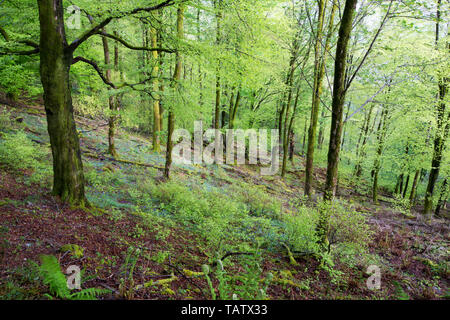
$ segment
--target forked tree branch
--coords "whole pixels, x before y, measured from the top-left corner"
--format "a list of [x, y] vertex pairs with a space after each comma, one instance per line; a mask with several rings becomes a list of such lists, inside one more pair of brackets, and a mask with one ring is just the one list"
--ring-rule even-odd
[[115, 35], [112, 35], [107, 33], [103, 31], [100, 31], [96, 33], [102, 36], [109, 38], [117, 41], [129, 49], [133, 50], [146, 51], [156, 51], [170, 53], [174, 53], [177, 51], [173, 49], [161, 48], [154, 48], [138, 46], [133, 45], [127, 42], [123, 39]]
[[125, 87], [129, 87], [137, 91], [142, 91], [135, 88], [137, 86], [142, 85], [153, 79], [155, 79], [155, 77], [149, 77], [139, 82], [130, 84], [130, 83], [125, 82], [119, 85], [117, 85], [112, 82], [108, 80], [96, 62], [86, 58], [79, 56], [78, 56], [73, 59], [72, 64], [72, 65], [77, 63], [78, 62], [83, 62], [92, 66], [104, 83], [114, 89], [120, 89]]
[[109, 24], [112, 20], [117, 19], [136, 14], [142, 12], [148, 12], [153, 11], [169, 6], [173, 5], [175, 0], [166, 0], [156, 5], [149, 7], [137, 8], [128, 12], [123, 12], [106, 18], [102, 21], [83, 33], [80, 37], [76, 39], [68, 46], [68, 50], [72, 51], [72, 52], [76, 50], [76, 48], [92, 36], [96, 34], [103, 28]]
[[[31, 55], [39, 53], [39, 45], [36, 43], [30, 40], [21, 40], [17, 41], [14, 41], [34, 48], [34, 50], [23, 50], [17, 51], [6, 49], [6, 51], [4, 52], [0, 52], [0, 56], [7, 55]], [[2, 35], [6, 42], [10, 42], [10, 39], [8, 34], [5, 29], [0, 26], [0, 34]]]

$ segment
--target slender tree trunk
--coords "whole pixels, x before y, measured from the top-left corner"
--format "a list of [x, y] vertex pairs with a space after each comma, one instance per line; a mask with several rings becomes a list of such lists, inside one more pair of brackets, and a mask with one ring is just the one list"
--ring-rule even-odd
[[404, 187], [403, 196], [401, 197], [406, 198], [406, 196], [409, 184], [410, 176], [410, 174], [408, 173], [405, 184], [405, 189]]
[[[152, 56], [153, 60], [152, 62], [153, 66], [151, 74], [153, 78], [152, 80], [153, 94], [154, 98], [153, 105], [153, 151], [160, 153], [160, 135], [161, 129], [160, 125], [161, 121], [160, 108], [160, 99], [159, 94], [155, 93], [159, 91], [159, 82], [158, 78], [159, 74], [159, 58], [158, 51], [152, 51]], [[158, 47], [158, 36], [156, 28], [152, 27], [150, 31], [151, 39], [151, 47]]]
[[[114, 141], [115, 129], [114, 112], [115, 114], [115, 97], [109, 93], [109, 108], [111, 113], [109, 117], [108, 143], [108, 153], [112, 155], [113, 157], [117, 157], [117, 153], [115, 147]], [[106, 37], [102, 37], [102, 41], [104, 53], [104, 60], [107, 67], [105, 74], [106, 79], [110, 82], [112, 81], [111, 74], [111, 63], [109, 46], [108, 41]], [[108, 87], [108, 92], [112, 91], [110, 87]], [[106, 32], [105, 27], [102, 31]]]
[[341, 21], [336, 51], [332, 106], [332, 114], [328, 155], [327, 174], [324, 199], [329, 200], [334, 198], [338, 167], [340, 147], [343, 123], [343, 111], [346, 92], [345, 83], [345, 75], [348, 46], [348, 41], [351, 33], [353, 16], [355, 11], [357, 0], [346, 0], [343, 15]]
[[[328, 160], [326, 181], [325, 185], [324, 200], [330, 202], [332, 201], [335, 195], [337, 182], [340, 146], [343, 126], [343, 115], [346, 92], [345, 83], [345, 76], [347, 58], [348, 44], [352, 27], [353, 16], [356, 8], [357, 0], [346, 0], [343, 12], [338, 35], [338, 40], [336, 49], [332, 105], [332, 114], [328, 155]], [[320, 209], [318, 226], [316, 231], [319, 239], [319, 244], [324, 251], [328, 249], [329, 245], [328, 237], [329, 225], [329, 218], [330, 212], [326, 208], [321, 210]]]
[[[288, 134], [287, 132], [288, 128], [288, 120], [291, 102], [292, 102], [292, 89], [293, 79], [295, 68], [295, 62], [297, 58], [298, 50], [298, 43], [296, 38], [294, 42], [291, 59], [290, 73], [289, 75], [288, 90], [287, 94], [288, 98], [285, 105], [284, 115], [284, 119], [281, 131], [282, 131], [281, 142], [282, 140], [283, 153], [283, 157], [281, 175], [283, 177], [285, 176], [286, 168], [286, 161], [288, 150], [288, 142], [287, 144]], [[280, 116], [283, 117], [283, 115]]]
[[290, 160], [293, 165], [293, 160], [295, 148], [295, 137], [293, 131], [290, 131], [289, 136], [289, 162]]
[[446, 205], [445, 204], [446, 200], [448, 196], [447, 197], [448, 191], [448, 182], [447, 178], [445, 178], [441, 188], [441, 192], [437, 204], [434, 215], [435, 214], [436, 217], [439, 217], [441, 208]]
[[319, 124], [319, 130], [317, 142], [318, 145], [318, 149], [322, 149], [322, 146], [324, 138], [324, 126], [325, 110], [326, 109], [322, 108], [321, 115], [321, 120]]
[[232, 101], [230, 101], [230, 110], [231, 112], [229, 118], [230, 116], [229, 123], [229, 129], [233, 129], [236, 116], [237, 110], [239, 107], [240, 102], [241, 98], [241, 94], [239, 88], [238, 90], [235, 102], [234, 103], [234, 107]]
[[[345, 123], [344, 122], [343, 134], [341, 146], [341, 149], [344, 150], [344, 146], [346, 141], [346, 129], [347, 127]], [[351, 104], [350, 100], [347, 105], [347, 110], [344, 118], [346, 119], [348, 117], [350, 110]], [[323, 135], [322, 137], [322, 142], [320, 143], [323, 143], [324, 137]]]
[[[433, 206], [433, 196], [435, 185], [439, 175], [443, 151], [449, 130], [450, 122], [450, 112], [447, 111], [445, 101], [448, 90], [448, 84], [449, 80], [448, 77], [444, 77], [440, 76], [438, 83], [438, 101], [436, 110], [437, 116], [437, 126], [434, 141], [433, 155], [432, 160], [430, 173], [425, 196], [425, 200], [423, 214], [427, 215], [431, 214]], [[441, 1], [438, 0], [436, 27], [436, 46], [439, 40], [439, 31], [440, 9]], [[450, 42], [447, 42], [447, 50], [450, 50]], [[450, 35], [450, 29], [448, 31]]]
[[[288, 125], [286, 125], [287, 122], [288, 124], [288, 117], [286, 117], [285, 121], [285, 133], [283, 139], [283, 150], [284, 150], [283, 154], [282, 169], [281, 175], [284, 179], [286, 173], [288, 152], [288, 145], [289, 137], [292, 131], [292, 129], [293, 121], [295, 117], [295, 113], [297, 108], [300, 90], [300, 86], [299, 88], [298, 86], [293, 111]], [[287, 116], [289, 112], [289, 108], [288, 107], [286, 113]], [[290, 103], [290, 98], [288, 101], [288, 106]]]
[[65, 32], [62, 0], [38, 0], [40, 28], [40, 74], [44, 92], [44, 102], [53, 160], [53, 194], [60, 197], [62, 201], [77, 205], [88, 205], [85, 197], [83, 168], [80, 149], [79, 140], [74, 119], [69, 73], [73, 58], [73, 51], [68, 49]]
[[357, 163], [355, 167], [355, 175], [356, 177], [360, 177], [362, 172], [362, 162], [365, 156], [365, 149], [366, 143], [368, 139], [368, 134], [371, 117], [372, 112], [373, 108], [373, 104], [372, 104], [368, 112], [366, 121], [362, 132], [363, 136], [362, 142], [360, 148], [358, 142], [357, 149]]
[[327, 59], [327, 55], [330, 48], [331, 39], [334, 25], [334, 17], [337, 6], [336, 0], [332, 0], [332, 7], [330, 13], [330, 19], [324, 48], [322, 51], [322, 45], [323, 29], [325, 17], [326, 0], [319, 0], [318, 5], [318, 24], [315, 42], [314, 83], [310, 124], [308, 135], [308, 141], [306, 162], [305, 175], [305, 194], [310, 197], [312, 192], [312, 183], [314, 167], [314, 156], [316, 135], [322, 88], [323, 79], [325, 74], [325, 66]]
[[403, 172], [399, 177], [400, 182], [399, 187], [399, 193], [397, 194], [401, 195], [403, 192], [404, 175], [404, 174]]
[[401, 188], [403, 184], [403, 173], [399, 175], [397, 179], [397, 184], [396, 182], [394, 194], [398, 194], [401, 193]]
[[410, 204], [412, 205], [414, 204], [415, 194], [416, 196], [416, 191], [418, 183], [420, 172], [420, 170], [416, 170], [414, 177], [412, 186], [409, 199], [410, 200]]
[[[170, 171], [172, 162], [172, 158], [173, 144], [172, 137], [175, 125], [175, 117], [173, 107], [169, 109], [168, 120], [168, 134], [167, 141], [166, 160], [164, 174], [164, 178], [169, 179], [170, 177]], [[184, 16], [185, 4], [181, 2], [178, 7], [177, 14], [177, 38], [180, 40], [184, 38]], [[181, 80], [182, 61], [181, 53], [178, 50], [176, 54], [175, 68], [173, 77], [172, 86], [174, 89], [178, 86], [178, 82]]]
[[372, 172], [373, 174], [372, 198], [375, 203], [378, 201], [378, 177], [381, 166], [381, 158], [384, 145], [384, 141], [387, 129], [387, 121], [388, 109], [384, 106], [383, 109], [378, 128], [378, 134], [377, 141], [378, 139], [377, 153], [374, 164], [374, 167]]
[[[202, 107], [203, 105], [203, 89], [202, 70], [201, 65], [199, 62], [198, 68], [198, 72], [199, 90], [199, 106]], [[201, 38], [201, 26], [200, 21], [202, 20], [200, 19], [201, 11], [199, 7], [197, 10], [197, 40], [200, 44]]]
[[[215, 102], [214, 125], [214, 129], [220, 129], [220, 118], [221, 90], [221, 75], [220, 77], [221, 69], [221, 63], [219, 59], [217, 59], [216, 72], [216, 93]], [[217, 12], [216, 13], [216, 41], [217, 45], [221, 45], [221, 31], [222, 9], [222, 0], [215, 0], [214, 3], [216, 7]]]
[[302, 155], [305, 155], [305, 145], [307, 133], [308, 121], [307, 117], [306, 119], [305, 117], [304, 131], [303, 135], [302, 150]]
[[[162, 95], [165, 89], [164, 82], [160, 80], [159, 85], [159, 92], [160, 90], [161, 94], [159, 97], [159, 117], [160, 123], [159, 128], [161, 132], [162, 132], [164, 128], [163, 124], [164, 122], [163, 115], [164, 111]], [[164, 73], [164, 56], [165, 56], [163, 52], [162, 51], [159, 55], [159, 77], [163, 79]], [[162, 31], [158, 32], [158, 43], [161, 48], [163, 43], [162, 35]], [[159, 14], [161, 18], [163, 18], [163, 14], [160, 10]]]
[[[118, 113], [122, 105], [122, 99], [123, 93], [114, 96], [114, 103], [112, 111], [111, 109], [112, 114], [110, 115], [109, 122], [109, 129], [108, 133], [109, 137], [109, 153], [114, 157], [118, 156], [114, 141], [115, 141], [116, 128], [118, 120]], [[123, 81], [123, 74], [121, 70], [119, 70], [119, 46], [116, 40], [114, 47], [114, 71], [116, 75], [120, 74], [121, 81]], [[114, 36], [118, 36], [117, 31], [114, 31]]]

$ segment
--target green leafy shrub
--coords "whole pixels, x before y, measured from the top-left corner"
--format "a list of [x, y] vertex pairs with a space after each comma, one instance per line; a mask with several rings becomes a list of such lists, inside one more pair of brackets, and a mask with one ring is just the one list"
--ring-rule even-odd
[[394, 197], [393, 201], [392, 201], [394, 209], [399, 212], [405, 215], [410, 215], [411, 203], [409, 199], [410, 198], [403, 198], [401, 195], [395, 194]]
[[43, 156], [43, 152], [31, 141], [23, 131], [19, 131], [14, 133], [6, 133], [1, 136], [0, 147], [0, 162], [15, 170], [33, 168], [37, 166], [39, 158]]
[[0, 111], [0, 131], [5, 131], [11, 128], [12, 127], [11, 114], [9, 110], [1, 108], [3, 109], [1, 110]]
[[29, 137], [22, 131], [19, 131], [11, 133], [5, 133], [1, 135], [0, 146], [0, 163], [13, 170], [32, 169], [32, 173], [27, 182], [28, 183], [37, 183], [41, 185], [49, 184], [52, 173], [51, 163], [48, 161], [41, 161], [49, 154], [44, 149], [29, 139]]
[[[261, 254], [256, 254], [256, 255], [243, 258], [242, 265], [244, 272], [237, 273], [227, 272], [224, 267], [224, 263], [219, 259], [216, 260], [216, 264], [213, 268], [207, 265], [203, 265], [202, 268], [203, 274], [208, 284], [208, 286], [212, 300], [220, 299], [221, 300], [236, 300], [240, 299], [249, 300], [260, 300], [267, 299], [266, 291], [273, 277], [272, 273], [268, 273], [264, 279], [263, 276], [263, 271], [260, 265], [261, 261]], [[213, 277], [217, 278], [217, 288], [214, 288], [211, 278]]]
[[283, 223], [282, 228], [285, 238], [285, 242], [293, 251], [314, 253], [318, 251], [319, 248], [317, 244], [318, 240], [315, 230], [316, 229], [318, 213], [316, 209], [305, 207], [299, 207], [297, 211], [291, 214], [285, 214], [282, 219]]
[[242, 183], [238, 186], [232, 187], [232, 192], [235, 196], [236, 200], [244, 203], [247, 207], [250, 214], [255, 216], [262, 217], [279, 218], [281, 211], [282, 206], [280, 201], [274, 198], [269, 194], [263, 191], [260, 186], [251, 186], [251, 185]]
[[373, 232], [368, 223], [368, 217], [365, 213], [356, 211], [351, 205], [335, 201], [328, 207], [329, 213], [329, 229], [328, 238], [330, 243], [333, 248], [332, 252], [334, 256], [339, 256], [343, 262], [345, 262], [351, 265], [357, 264], [358, 259], [364, 259], [369, 258], [367, 251], [368, 246], [372, 240]]
[[246, 213], [244, 206], [216, 191], [207, 191], [199, 187], [187, 187], [182, 181], [173, 180], [157, 185], [151, 185], [151, 191], [149, 191], [159, 202], [160, 210], [166, 211], [172, 214], [173, 218], [181, 222], [189, 228], [192, 228], [200, 233], [207, 241], [212, 246], [218, 246], [222, 240], [228, 238], [228, 240], [234, 239], [241, 231], [239, 223]]

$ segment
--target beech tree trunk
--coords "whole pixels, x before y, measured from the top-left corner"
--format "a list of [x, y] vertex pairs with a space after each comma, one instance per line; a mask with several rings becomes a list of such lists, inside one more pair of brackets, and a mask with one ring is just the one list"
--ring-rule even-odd
[[447, 178], [445, 178], [441, 188], [440, 196], [434, 213], [436, 217], [439, 217], [440, 213], [440, 209], [445, 205], [448, 195], [448, 182]]
[[[164, 173], [164, 177], [168, 180], [170, 177], [170, 171], [172, 162], [172, 158], [173, 144], [172, 137], [175, 125], [175, 116], [173, 108], [170, 108], [168, 112], [168, 133], [167, 140], [166, 159]], [[185, 7], [183, 3], [180, 3], [177, 12], [177, 36], [179, 40], [183, 39], [184, 35], [184, 13]], [[179, 80], [181, 79], [182, 61], [181, 55], [178, 50], [176, 54], [175, 64], [175, 68], [173, 77], [172, 86], [174, 89], [178, 84]]]
[[312, 188], [314, 153], [316, 135], [318, 118], [319, 111], [320, 99], [322, 88], [323, 71], [324, 65], [322, 61], [325, 59], [326, 52], [321, 56], [322, 49], [321, 46], [325, 12], [325, 0], [318, 0], [318, 14], [317, 31], [315, 35], [315, 44], [314, 48], [315, 52], [314, 65], [314, 82], [311, 113], [309, 130], [308, 131], [308, 137], [306, 161], [305, 172], [305, 195], [310, 197], [312, 192], [311, 188]]
[[[220, 119], [221, 111], [220, 113], [221, 93], [221, 79], [220, 75], [221, 69], [221, 63], [218, 58], [216, 69], [216, 94], [215, 101], [214, 124], [214, 129], [220, 129]], [[216, 42], [219, 46], [221, 42], [221, 29], [222, 11], [221, 4], [222, 0], [217, 0], [213, 2], [217, 10], [216, 15]]]
[[341, 138], [343, 125], [343, 112], [346, 92], [345, 83], [346, 60], [348, 48], [348, 43], [352, 27], [352, 21], [356, 6], [357, 0], [346, 0], [343, 14], [339, 30], [339, 34], [336, 51], [332, 106], [332, 114], [328, 155], [327, 173], [324, 198], [329, 201], [334, 197], [335, 191], [338, 167]]
[[388, 109], [384, 106], [383, 109], [380, 120], [378, 128], [377, 143], [377, 152], [372, 172], [373, 180], [372, 194], [373, 198], [373, 202], [377, 202], [378, 198], [378, 176], [381, 166], [381, 158], [383, 150], [385, 137], [387, 130], [387, 121]]
[[415, 173], [412, 186], [409, 199], [411, 205], [414, 204], [414, 201], [416, 193], [418, 183], [420, 172], [420, 170], [416, 170], [416, 173]]
[[[343, 116], [346, 91], [345, 83], [348, 43], [352, 27], [353, 16], [356, 8], [357, 0], [346, 0], [339, 30], [335, 59], [335, 63], [332, 104], [332, 114], [328, 155], [327, 173], [324, 194], [324, 200], [330, 202], [334, 198], [336, 191], [338, 172], [339, 156], [343, 124]], [[329, 228], [329, 218], [330, 214], [329, 209], [325, 208], [319, 211], [319, 221], [316, 230], [317, 235], [319, 240], [319, 244], [323, 251], [329, 248], [328, 234]]]
[[[427, 215], [431, 214], [433, 206], [433, 195], [436, 182], [438, 178], [439, 174], [444, 146], [448, 135], [450, 123], [450, 112], [446, 108], [445, 100], [448, 90], [448, 85], [449, 79], [446, 77], [440, 77], [438, 83], [438, 101], [436, 111], [437, 127], [434, 140], [433, 156], [431, 166], [425, 197], [423, 214]], [[439, 39], [439, 31], [440, 9], [441, 1], [439, 0], [437, 8], [436, 33], [436, 46]], [[447, 48], [450, 52], [450, 42], [447, 42]], [[450, 35], [450, 29], [448, 31]]]
[[40, 74], [44, 92], [44, 102], [53, 160], [53, 194], [60, 197], [62, 201], [77, 205], [88, 205], [85, 195], [83, 167], [78, 136], [74, 119], [69, 73], [73, 58], [73, 51], [68, 49], [65, 33], [62, 0], [38, 0], [40, 28]]
[[[154, 93], [153, 110], [153, 152], [160, 152], [160, 136], [161, 126], [160, 128], [161, 121], [160, 116], [161, 118], [160, 111], [160, 99], [159, 94]], [[152, 54], [153, 61], [152, 76], [154, 77], [152, 80], [153, 91], [156, 92], [159, 90], [159, 83], [158, 79], [159, 71], [159, 56], [158, 51], [153, 51]], [[151, 47], [157, 47], [158, 43], [158, 36], [156, 28], [152, 27], [150, 31], [151, 37]]]

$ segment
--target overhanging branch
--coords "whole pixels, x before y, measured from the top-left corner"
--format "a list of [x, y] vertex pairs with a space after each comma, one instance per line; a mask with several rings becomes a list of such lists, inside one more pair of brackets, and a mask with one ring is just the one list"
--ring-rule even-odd
[[[100, 68], [96, 62], [86, 58], [79, 56], [78, 56], [73, 59], [72, 64], [72, 65], [77, 63], [78, 62], [83, 62], [92, 66], [104, 83], [114, 89], [120, 89], [125, 87], [129, 87], [137, 91], [143, 91], [135, 88], [135, 87], [141, 85], [142, 85], [153, 79], [157, 78], [158, 77], [149, 77], [139, 82], [135, 83], [129, 83], [125, 82], [119, 85], [117, 85], [107, 79]], [[151, 93], [145, 92], [147, 93], [154, 98]]]
[[96, 34], [113, 20], [122, 18], [126, 16], [133, 15], [142, 12], [148, 12], [160, 9], [174, 4], [174, 0], [165, 0], [159, 4], [154, 6], [149, 7], [137, 8], [128, 12], [123, 12], [109, 17], [105, 19], [99, 23], [83, 33], [80, 37], [76, 39], [68, 46], [68, 50], [74, 51], [80, 45], [92, 36]]
[[129, 49], [133, 50], [146, 51], [154, 51], [170, 53], [174, 53], [177, 51], [173, 49], [161, 48], [154, 48], [138, 46], [135, 46], [127, 42], [123, 39], [115, 35], [112, 35], [102, 31], [96, 33], [102, 36], [109, 38], [117, 41]]

